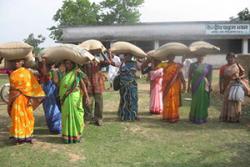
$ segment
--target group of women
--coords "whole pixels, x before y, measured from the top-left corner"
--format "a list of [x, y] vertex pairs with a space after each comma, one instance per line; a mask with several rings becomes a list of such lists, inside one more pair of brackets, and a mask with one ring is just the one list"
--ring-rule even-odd
[[[34, 128], [34, 120], [33, 111], [37, 108], [40, 103], [43, 103], [47, 125], [51, 133], [61, 134], [65, 143], [75, 143], [79, 142], [84, 128], [84, 106], [88, 106], [90, 102], [86, 84], [88, 84], [88, 79], [85, 73], [76, 64], [69, 60], [65, 60], [58, 65], [58, 70], [53, 70], [55, 67], [46, 63], [46, 59], [42, 59], [38, 64], [39, 75], [35, 76], [32, 72], [24, 67], [24, 60], [15, 60], [15, 69], [10, 74], [10, 92], [8, 110], [11, 120], [10, 137], [17, 144], [28, 142], [33, 143], [32, 136]], [[179, 112], [179, 108], [181, 105], [181, 92], [186, 90], [186, 83], [182, 73], [182, 65], [178, 63], [174, 62], [175, 56], [170, 54], [166, 63], [155, 59], [147, 60], [142, 66], [143, 73], [149, 73], [150, 81], [150, 112], [154, 114], [158, 114], [162, 113], [163, 119], [172, 123], [176, 122], [180, 119]], [[189, 71], [188, 84], [187, 90], [192, 93], [192, 98], [190, 114], [190, 121], [197, 124], [205, 123], [207, 121], [212, 79], [212, 66], [208, 64], [203, 63], [204, 56], [197, 56], [197, 62], [191, 64]], [[133, 56], [126, 53], [119, 69], [120, 101], [118, 112], [119, 118], [123, 121], [131, 121], [138, 120], [138, 100], [136, 76], [136, 61], [133, 60]], [[238, 122], [240, 118], [241, 102], [229, 101], [227, 97], [230, 90], [230, 85], [240, 81], [247, 92], [247, 82], [243, 82], [244, 70], [236, 61], [235, 54], [231, 53], [226, 56], [228, 64], [222, 67], [220, 71], [220, 91], [224, 96], [224, 103], [220, 118], [221, 121]]]
[[[42, 102], [44, 108], [47, 125], [51, 133], [61, 134], [65, 143], [75, 143], [79, 142], [84, 126], [84, 117], [83, 102], [88, 106], [89, 99], [85, 83], [86, 75], [80, 70], [76, 64], [69, 60], [65, 60], [60, 65], [59, 71], [52, 70], [53, 66], [47, 65], [44, 58], [38, 65], [39, 75], [34, 75], [31, 71], [24, 67], [24, 60], [16, 60], [11, 62], [15, 65], [15, 69], [10, 74], [10, 92], [9, 97], [8, 112], [11, 118], [10, 137], [15, 144], [29, 143], [33, 143], [32, 136], [34, 128], [34, 119], [33, 112]], [[83, 95], [86, 99], [83, 101]]]
[[[150, 83], [150, 113], [155, 114], [162, 114], [163, 119], [172, 123], [179, 121], [179, 108], [181, 105], [181, 90], [185, 92], [186, 84], [181, 70], [183, 65], [174, 62], [174, 55], [169, 55], [167, 63], [162, 63], [158, 60], [152, 59], [146, 62], [142, 66], [142, 73], [149, 73]], [[188, 84], [187, 92], [191, 92], [192, 98], [189, 117], [190, 121], [196, 124], [206, 123], [208, 115], [208, 108], [210, 104], [210, 97], [212, 78], [212, 65], [203, 63], [204, 55], [196, 55], [197, 61], [191, 64], [188, 73]], [[249, 86], [247, 81], [245, 78], [244, 70], [240, 64], [236, 62], [236, 57], [234, 53], [230, 53], [225, 57], [228, 63], [220, 68], [220, 92], [224, 95], [223, 106], [220, 116], [220, 121], [231, 122], [239, 122], [241, 110], [241, 101], [233, 101], [228, 98], [231, 86], [236, 83], [240, 83], [246, 95], [249, 95]]]

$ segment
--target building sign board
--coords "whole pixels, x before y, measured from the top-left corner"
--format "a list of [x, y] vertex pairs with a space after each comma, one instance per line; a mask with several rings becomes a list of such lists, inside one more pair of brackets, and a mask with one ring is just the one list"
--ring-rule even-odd
[[250, 35], [250, 24], [207, 24], [206, 26], [205, 33], [209, 35]]

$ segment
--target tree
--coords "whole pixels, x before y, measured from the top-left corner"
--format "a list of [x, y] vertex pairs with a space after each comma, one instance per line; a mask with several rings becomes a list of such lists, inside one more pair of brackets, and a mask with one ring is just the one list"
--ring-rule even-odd
[[249, 8], [245, 8], [245, 9], [238, 13], [239, 20], [246, 21], [250, 21], [250, 13], [248, 9]]
[[103, 24], [117, 24], [117, 23], [121, 24], [125, 24], [129, 23], [131, 24], [139, 22], [141, 14], [140, 13], [138, 9], [144, 2], [144, 0], [105, 0], [100, 3], [102, 11], [102, 13], [100, 17], [101, 21], [99, 21]]
[[61, 8], [57, 10], [56, 14], [53, 16], [53, 20], [58, 24], [47, 29], [51, 30], [50, 37], [55, 40], [62, 40], [62, 34], [61, 27], [65, 26], [84, 25], [108, 24], [117, 24], [117, 23], [121, 24], [130, 23], [130, 24], [139, 22], [140, 14], [138, 9], [144, 2], [144, 0], [104, 0], [99, 4], [89, 2], [89, 0], [64, 0]]
[[35, 37], [33, 33], [29, 34], [28, 38], [23, 40], [25, 42], [32, 46], [33, 46], [33, 52], [36, 56], [43, 48], [42, 49], [39, 45], [44, 42], [46, 38], [41, 35], [41, 34], [37, 36], [37, 38]]
[[51, 30], [50, 37], [55, 40], [60, 40], [62, 37], [62, 32], [59, 27], [65, 26], [82, 25], [93, 25], [98, 23], [99, 17], [98, 12], [99, 14], [99, 5], [98, 5], [94, 3], [90, 3], [89, 0], [64, 0], [61, 8], [57, 10], [56, 14], [53, 17], [53, 21], [57, 22], [57, 26], [53, 26], [47, 29]]
[[237, 15], [237, 17], [230, 17], [230, 20], [233, 21], [250, 21], [250, 13], [248, 9], [248, 8], [243, 9], [245, 10], [240, 11]]

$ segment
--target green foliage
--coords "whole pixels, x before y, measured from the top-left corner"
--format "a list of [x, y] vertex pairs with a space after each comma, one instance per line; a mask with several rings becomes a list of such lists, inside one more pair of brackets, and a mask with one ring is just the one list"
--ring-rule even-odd
[[144, 0], [104, 0], [104, 1], [100, 3], [102, 11], [101, 18], [102, 25], [103, 24], [116, 24], [116, 23], [120, 24], [135, 23], [139, 22], [141, 14], [140, 13], [138, 9], [144, 2]]
[[48, 28], [51, 32], [50, 37], [55, 40], [60, 40], [62, 37], [62, 32], [60, 29], [61, 26], [85, 25], [92, 25], [97, 24], [99, 17], [98, 15], [99, 11], [99, 5], [89, 2], [89, 0], [65, 0], [61, 8], [57, 10], [56, 14], [53, 16], [53, 20], [57, 23], [57, 26], [53, 26], [49, 28]]
[[44, 42], [46, 38], [41, 35], [41, 34], [36, 37], [35, 37], [33, 33], [29, 34], [28, 38], [23, 40], [25, 42], [32, 46], [33, 46], [33, 52], [36, 56], [43, 48], [39, 47], [40, 44]]
[[64, 26], [85, 25], [108, 24], [118, 24], [116, 23], [123, 24], [130, 23], [130, 24], [139, 22], [140, 15], [141, 15], [138, 9], [144, 2], [144, 0], [103, 0], [100, 4], [92, 3], [88, 0], [65, 0], [61, 8], [57, 10], [57, 11], [53, 18], [57, 25], [51, 27], [47, 29], [51, 31], [50, 37], [55, 40], [62, 40], [62, 36], [63, 34], [60, 28]]
[[238, 13], [239, 20], [244, 21], [250, 21], [250, 13], [248, 9], [249, 8], [245, 8], [245, 9]]

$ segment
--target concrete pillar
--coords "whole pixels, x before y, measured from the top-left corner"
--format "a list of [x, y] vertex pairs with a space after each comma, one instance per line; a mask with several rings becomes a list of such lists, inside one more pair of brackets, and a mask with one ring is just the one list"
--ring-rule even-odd
[[154, 49], [160, 48], [159, 47], [159, 40], [155, 40], [154, 43]]
[[248, 39], [242, 39], [242, 52], [243, 54], [247, 54], [248, 52]]

